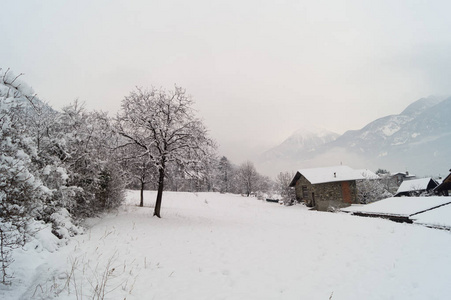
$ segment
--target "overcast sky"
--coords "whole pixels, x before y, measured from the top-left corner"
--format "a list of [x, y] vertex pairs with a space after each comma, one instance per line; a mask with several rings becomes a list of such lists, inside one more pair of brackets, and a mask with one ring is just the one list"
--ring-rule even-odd
[[220, 146], [219, 152], [238, 164], [281, 142], [298, 128], [311, 124], [339, 133], [352, 129], [359, 129], [376, 118], [399, 113], [411, 102], [430, 95], [451, 95], [451, 1], [380, 1], [244, 1], [181, 0], [106, 1], [15, 1], [3, 0], [0, 21], [0, 67], [10, 68], [16, 73], [26, 73], [23, 79], [33, 87], [39, 97], [58, 109], [78, 98], [85, 103], [88, 109], [107, 110], [113, 115], [119, 110], [121, 101], [135, 86], [172, 88], [176, 84], [185, 88], [193, 96], [199, 114]]

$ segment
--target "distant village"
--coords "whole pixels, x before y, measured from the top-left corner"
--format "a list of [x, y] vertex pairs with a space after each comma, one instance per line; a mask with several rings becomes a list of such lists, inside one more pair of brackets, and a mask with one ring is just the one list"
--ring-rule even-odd
[[[292, 190], [293, 203], [302, 203], [314, 210], [321, 211], [342, 211], [361, 216], [386, 218], [394, 221], [411, 223], [417, 219], [419, 215], [433, 210], [438, 211], [443, 207], [451, 203], [451, 198], [442, 196], [449, 196], [451, 192], [451, 172], [444, 178], [434, 178], [430, 177], [420, 178], [408, 172], [399, 172], [392, 174], [385, 170], [380, 169], [375, 173], [366, 169], [353, 169], [347, 166], [340, 166], [317, 168], [301, 169], [296, 172], [289, 185]], [[435, 223], [434, 227], [441, 227]]]

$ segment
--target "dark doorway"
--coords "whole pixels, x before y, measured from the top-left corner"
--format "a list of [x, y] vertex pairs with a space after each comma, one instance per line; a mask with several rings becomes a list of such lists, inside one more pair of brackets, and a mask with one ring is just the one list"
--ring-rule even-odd
[[342, 182], [342, 190], [343, 202], [351, 204], [352, 202], [351, 191], [350, 187], [349, 182]]

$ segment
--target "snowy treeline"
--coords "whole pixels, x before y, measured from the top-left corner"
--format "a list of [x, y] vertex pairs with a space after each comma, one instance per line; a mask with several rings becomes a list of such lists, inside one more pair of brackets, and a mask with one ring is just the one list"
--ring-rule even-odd
[[124, 98], [121, 112], [113, 119], [105, 113], [87, 111], [77, 100], [58, 112], [35, 96], [34, 91], [22, 80], [23, 74], [16, 76], [9, 70], [0, 69], [0, 243], [1, 280], [4, 284], [8, 283], [7, 269], [12, 260], [11, 249], [24, 245], [33, 234], [31, 228], [36, 228], [36, 222], [51, 225], [53, 233], [61, 239], [65, 239], [78, 233], [78, 228], [71, 223], [121, 205], [125, 188], [154, 189], [159, 191], [154, 213], [159, 217], [163, 190], [182, 191], [213, 191], [254, 195], [271, 190], [273, 185], [270, 179], [259, 174], [251, 162], [246, 162], [237, 168], [226, 157], [216, 158], [214, 142], [208, 137], [206, 127], [194, 114], [192, 107], [193, 101], [182, 88], [178, 87], [171, 91], [137, 89]]
[[[186, 171], [184, 166], [177, 165], [173, 165], [168, 168], [165, 186], [165, 190], [171, 191], [190, 192], [214, 192], [238, 194], [246, 196], [257, 196], [270, 193], [278, 189], [272, 179], [259, 173], [251, 161], [247, 161], [239, 165], [234, 164], [225, 156], [219, 157], [211, 157], [206, 166], [199, 173]], [[157, 186], [153, 180], [145, 188], [149, 190], [156, 190]], [[140, 183], [136, 182], [130, 186], [138, 188]]]
[[[115, 131], [120, 137], [119, 148], [126, 153], [122, 158], [129, 172], [135, 178], [134, 187], [141, 189], [142, 196], [144, 188], [158, 190], [154, 214], [159, 217], [163, 190], [192, 192], [209, 191], [228, 193], [239, 193], [248, 196], [266, 192], [272, 189], [272, 183], [270, 179], [259, 174], [252, 162], [248, 161], [236, 168], [226, 157], [218, 159], [215, 152], [216, 144], [207, 136], [207, 130], [201, 120], [196, 117], [192, 108], [193, 101], [183, 88], [176, 86], [173, 90], [153, 89], [147, 90], [138, 88], [125, 97], [122, 104], [122, 110], [115, 119]], [[143, 196], [139, 204], [143, 207]]]
[[31, 88], [21, 80], [21, 74], [16, 76], [9, 70], [0, 69], [0, 223], [2, 282], [7, 284], [8, 276], [6, 270], [11, 261], [11, 249], [23, 245], [33, 233], [30, 229], [32, 221], [51, 224], [53, 233], [61, 238], [75, 234], [77, 230], [66, 230], [72, 227], [57, 221], [65, 218], [68, 214], [77, 219], [89, 216], [106, 209], [116, 207], [122, 200], [125, 183], [125, 173], [121, 167], [115, 151], [110, 151], [116, 147], [117, 141], [111, 128], [111, 121], [104, 113], [88, 112], [76, 101], [64, 108], [61, 112], [57, 112], [37, 98]]

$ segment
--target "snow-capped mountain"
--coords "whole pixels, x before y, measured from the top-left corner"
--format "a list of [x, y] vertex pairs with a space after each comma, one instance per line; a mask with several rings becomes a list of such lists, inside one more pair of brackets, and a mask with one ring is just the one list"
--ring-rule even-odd
[[[347, 131], [342, 135], [322, 144], [317, 144], [306, 141], [301, 147], [297, 147], [295, 143], [287, 143], [295, 138], [291, 137], [280, 145], [266, 152], [262, 157], [261, 164], [265, 171], [274, 168], [279, 171], [294, 170], [303, 167], [318, 167], [343, 163], [358, 168], [365, 168], [374, 169], [383, 168], [393, 171], [403, 171], [407, 170], [422, 175], [437, 175], [446, 173], [451, 166], [449, 155], [451, 151], [451, 97], [447, 98], [431, 97], [423, 98], [409, 105], [404, 111], [397, 115], [392, 115], [377, 119], [359, 130]], [[315, 137], [310, 137], [312, 141]]]
[[261, 159], [266, 160], [281, 159], [293, 157], [307, 153], [316, 151], [320, 146], [333, 141], [340, 135], [327, 130], [313, 126], [311, 127], [306, 127], [300, 128], [279, 145], [263, 153]]
[[293, 166], [300, 165], [299, 160], [305, 160], [313, 156], [325, 145], [336, 140], [339, 134], [321, 128], [304, 126], [296, 131], [279, 145], [261, 154], [257, 159], [257, 165], [262, 172], [269, 175], [274, 175], [281, 171], [294, 170]]
[[[368, 158], [373, 160], [377, 157], [382, 157], [390, 155], [395, 155], [401, 151], [409, 157], [409, 151], [418, 155], [424, 155], [418, 150], [426, 150], [424, 146], [429, 145], [446, 137], [450, 138], [451, 130], [451, 123], [450, 119], [451, 107], [451, 97], [438, 102], [436, 98], [427, 98], [418, 100], [405, 109], [401, 114], [388, 116], [374, 121], [369, 124], [360, 130], [354, 131], [348, 131], [327, 147], [343, 147], [350, 151], [357, 153], [364, 153], [368, 154]], [[447, 149], [437, 148], [434, 152]]]
[[380, 150], [389, 151], [394, 147], [419, 142], [426, 138], [429, 141], [438, 137], [443, 133], [451, 133], [449, 111], [451, 108], [451, 98], [443, 99], [435, 97], [423, 98], [409, 105], [401, 114], [388, 116], [375, 120], [359, 130], [351, 131], [347, 131], [329, 146], [335, 146], [344, 147], [358, 153], [371, 153], [381, 155], [385, 153]]

